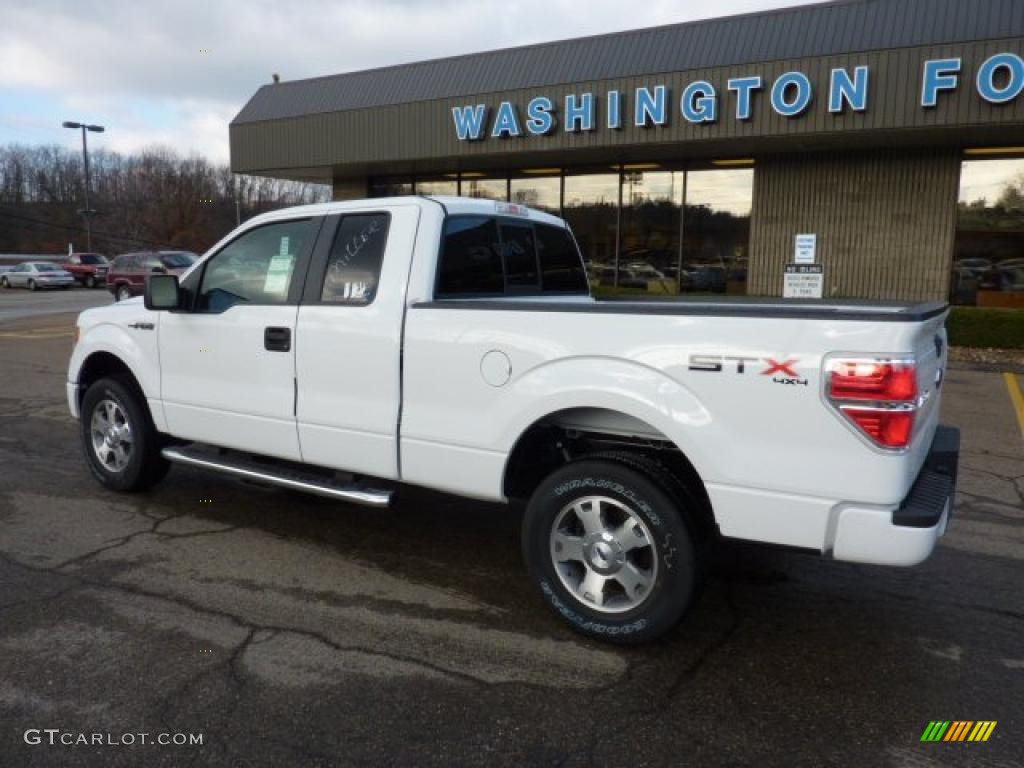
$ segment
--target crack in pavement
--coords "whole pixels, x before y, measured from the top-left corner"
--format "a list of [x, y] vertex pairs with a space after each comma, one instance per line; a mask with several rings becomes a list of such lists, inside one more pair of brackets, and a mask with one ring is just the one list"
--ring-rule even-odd
[[693, 680], [710, 659], [723, 649], [732, 639], [738, 631], [741, 625], [740, 617], [735, 604], [734, 587], [726, 582], [725, 602], [730, 620], [728, 625], [717, 639], [708, 644], [691, 663], [678, 672], [675, 678], [665, 691], [663, 698], [668, 702], [674, 700], [679, 694], [684, 684]]
[[[76, 579], [84, 587], [90, 587], [99, 591], [107, 590], [145, 598], [164, 601], [200, 614], [222, 618], [249, 632], [264, 631], [279, 633], [289, 633], [319, 642], [338, 652], [355, 652], [390, 661], [404, 663], [455, 681], [487, 688], [498, 688], [511, 686], [541, 691], [544, 687], [524, 681], [493, 681], [405, 654], [399, 654], [357, 644], [342, 644], [319, 632], [301, 627], [251, 622], [228, 611], [212, 608], [180, 596], [161, 593], [135, 586], [96, 581], [82, 576], [61, 573], [53, 567], [35, 566], [21, 562], [0, 551], [0, 558], [13, 565], [30, 571], [54, 574]], [[615, 684], [611, 682], [605, 686], [592, 688], [596, 693]], [[237, 667], [231, 672], [236, 679], [242, 679]]]

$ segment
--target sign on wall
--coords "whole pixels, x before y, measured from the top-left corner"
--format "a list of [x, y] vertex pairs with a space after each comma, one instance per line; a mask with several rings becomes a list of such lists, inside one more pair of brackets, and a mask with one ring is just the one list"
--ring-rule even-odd
[[[787, 119], [800, 118], [820, 98], [830, 114], [863, 113], [869, 109], [872, 79], [870, 66], [861, 66], [832, 68], [823, 94], [816, 94], [811, 78], [804, 72], [789, 71], [769, 82], [760, 74], [730, 78], [723, 83], [696, 79], [676, 95], [664, 84], [644, 85], [630, 92], [611, 90], [599, 95], [589, 91], [568, 94], [562, 104], [544, 95], [537, 95], [524, 105], [505, 100], [496, 105], [478, 103], [451, 108], [457, 138], [461, 141], [550, 135], [558, 130], [569, 133], [622, 129], [629, 124], [642, 128], [665, 126], [677, 116], [691, 124], [717, 123], [724, 115], [741, 123], [753, 119], [756, 110], [766, 108]], [[1024, 94], [1024, 57], [1006, 51], [991, 56], [982, 63], [973, 83], [964, 84], [962, 58], [929, 59], [923, 62], [916, 97], [922, 110], [937, 107], [942, 98], [964, 87], [972, 87], [980, 98], [991, 104], [1008, 104]]]
[[794, 262], [797, 264], [814, 264], [816, 260], [816, 254], [817, 234], [798, 234], [795, 238], [795, 245]]
[[783, 298], [818, 299], [823, 298], [824, 272], [823, 266], [818, 264], [786, 264], [785, 269], [783, 291]]

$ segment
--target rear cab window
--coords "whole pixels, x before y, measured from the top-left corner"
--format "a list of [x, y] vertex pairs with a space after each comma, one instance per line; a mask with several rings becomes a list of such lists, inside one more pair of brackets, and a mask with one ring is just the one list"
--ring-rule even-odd
[[449, 216], [445, 221], [439, 258], [435, 294], [437, 298], [543, 295], [589, 295], [589, 285], [581, 256], [570, 231], [562, 227], [519, 219], [470, 214]]
[[387, 242], [390, 219], [388, 213], [373, 213], [346, 214], [341, 220], [330, 251], [320, 294], [320, 301], [324, 303], [363, 306], [371, 304], [376, 296]]

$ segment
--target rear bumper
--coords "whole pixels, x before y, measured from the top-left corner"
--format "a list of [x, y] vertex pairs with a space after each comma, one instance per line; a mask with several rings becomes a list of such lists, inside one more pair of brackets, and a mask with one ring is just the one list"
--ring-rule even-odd
[[931, 554], [937, 542], [945, 533], [952, 513], [956, 484], [960, 437], [958, 429], [940, 426], [922, 469], [908, 495], [896, 509], [888, 511], [849, 505], [839, 510], [832, 554], [838, 560], [885, 565], [908, 566], [922, 562]]

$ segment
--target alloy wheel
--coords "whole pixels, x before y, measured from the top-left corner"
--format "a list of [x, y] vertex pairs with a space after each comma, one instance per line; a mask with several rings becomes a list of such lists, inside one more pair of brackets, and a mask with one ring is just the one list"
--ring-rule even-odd
[[106, 470], [116, 473], [123, 471], [128, 465], [131, 458], [133, 445], [132, 429], [125, 410], [115, 400], [107, 398], [99, 401], [93, 410], [90, 425], [90, 433], [92, 446], [95, 456]]
[[550, 555], [556, 572], [564, 587], [578, 600], [590, 609], [606, 613], [622, 613], [639, 607], [651, 594], [658, 573], [658, 554], [651, 532], [639, 514], [622, 502], [606, 496], [587, 496], [575, 500], [563, 508], [556, 517], [550, 533]]

